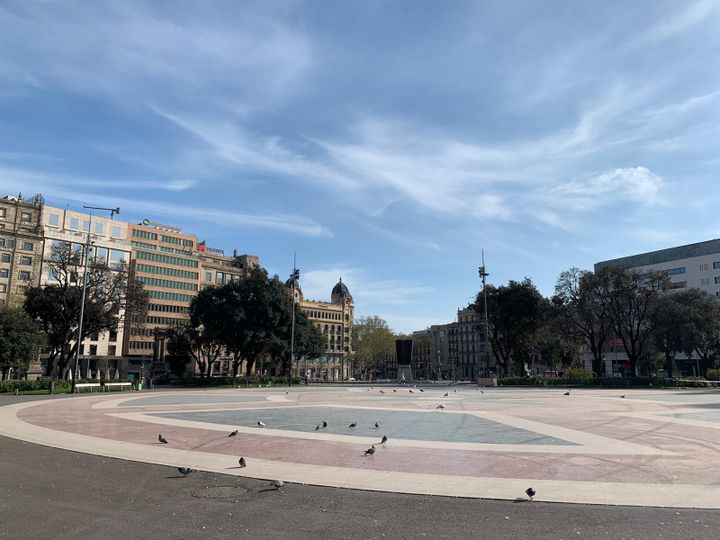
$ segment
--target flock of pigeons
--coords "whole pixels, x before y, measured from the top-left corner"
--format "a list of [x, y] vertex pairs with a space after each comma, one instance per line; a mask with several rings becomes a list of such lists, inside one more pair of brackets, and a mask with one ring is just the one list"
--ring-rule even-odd
[[[363, 457], [374, 455], [376, 450], [375, 444], [384, 445], [389, 441], [387, 435], [383, 435], [379, 443], [372, 444], [369, 448], [364, 451]], [[197, 470], [187, 467], [180, 467], [176, 469], [181, 475], [186, 476], [193, 473]], [[270, 484], [271, 487], [278, 490], [284, 486], [283, 480], [273, 480]], [[537, 491], [532, 487], [528, 487], [525, 492], [531, 502]], [[329, 427], [327, 421], [324, 420], [316, 426], [315, 431]], [[240, 457], [238, 461], [239, 468], [243, 468], [247, 466], [247, 462], [244, 457]], [[159, 444], [168, 444], [168, 441], [159, 433], [158, 438]], [[235, 437], [240, 433], [237, 429], [229, 433], [228, 437]], [[266, 427], [266, 423], [258, 420], [256, 425], [260, 428]], [[355, 421], [348, 426], [348, 429], [356, 428], [358, 423]], [[441, 403], [435, 409], [445, 410], [445, 406]], [[376, 421], [373, 426], [378, 429], [380, 424]], [[450, 392], [446, 392], [443, 397], [448, 397]], [[571, 391], [567, 391], [564, 395], [569, 396]], [[421, 388], [419, 388], [420, 393], [425, 391]], [[412, 389], [408, 389], [410, 393], [414, 393]], [[380, 394], [384, 394], [384, 390], [380, 390]], [[397, 393], [397, 388], [392, 390]], [[623, 394], [620, 398], [626, 398]], [[453, 392], [458, 392], [454, 388]]]

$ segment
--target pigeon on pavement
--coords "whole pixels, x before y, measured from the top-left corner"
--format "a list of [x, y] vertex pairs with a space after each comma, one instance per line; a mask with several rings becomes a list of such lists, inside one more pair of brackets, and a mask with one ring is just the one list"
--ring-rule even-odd
[[355, 422], [351, 423], [348, 427], [349, 428], [355, 428], [357, 426], [357, 422]]
[[168, 442], [160, 433], [158, 436], [158, 441], [162, 444], [168, 444]]
[[531, 500], [532, 501], [534, 496], [536, 495], [536, 492], [534, 488], [530, 487], [524, 492], [528, 495], [530, 501]]
[[443, 397], [447, 397], [450, 395], [448, 394], [450, 393], [446, 392]]
[[322, 423], [322, 427], [325, 428], [326, 428], [328, 424], [326, 423], [328, 422], [324, 421]]
[[244, 457], [240, 457], [238, 461], [239, 466], [242, 468], [246, 467], [246, 461]]
[[375, 446], [373, 445], [363, 453], [365, 456], [369, 455], [373, 455], [375, 452]]
[[442, 404], [440, 404], [435, 408], [438, 409], [443, 409], [446, 407]]
[[379, 428], [379, 423], [377, 422], [375, 422], [374, 426], [376, 427], [374, 428]]
[[424, 389], [420, 388], [419, 390], [420, 392], [424, 392]]
[[393, 389], [393, 392], [397, 392], [397, 389]]
[[187, 467], [181, 467], [177, 469], [179, 473], [183, 475], [184, 476], [186, 476], [191, 473], [196, 472], [195, 470]]
[[230, 437], [234, 437], [238, 435], [239, 431], [237, 429], [233, 431], [227, 436]]
[[569, 396], [570, 395], [570, 391], [568, 391], [564, 393], [565, 396]]
[[384, 444], [386, 443], [388, 439], [386, 435], [384, 435], [381, 440], [380, 444]]
[[258, 427], [265, 427], [266, 424], [264, 422], [260, 421], [257, 422]]
[[409, 393], [414, 393], [412, 389], [409, 389]]
[[620, 398], [625, 398], [626, 396], [625, 395], [621, 395]]
[[315, 429], [315, 431], [318, 431], [320, 429], [320, 425], [317, 425]]

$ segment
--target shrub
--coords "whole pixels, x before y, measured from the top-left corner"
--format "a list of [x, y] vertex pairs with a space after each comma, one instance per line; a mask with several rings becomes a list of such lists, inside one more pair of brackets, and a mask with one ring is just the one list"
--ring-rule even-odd
[[562, 378], [569, 379], [592, 379], [594, 374], [590, 371], [583, 368], [567, 368], [564, 372], [564, 377]]
[[709, 368], [707, 371], [707, 379], [710, 380], [720, 380], [720, 370], [716, 368]]

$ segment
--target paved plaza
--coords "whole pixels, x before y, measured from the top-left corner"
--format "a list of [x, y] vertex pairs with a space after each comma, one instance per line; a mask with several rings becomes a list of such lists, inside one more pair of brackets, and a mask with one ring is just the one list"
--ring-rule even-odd
[[[206, 472], [257, 479], [280, 479], [292, 483], [398, 493], [440, 495], [453, 497], [519, 500], [530, 485], [537, 490], [536, 502], [552, 502], [688, 508], [720, 508], [720, 468], [714, 467], [720, 447], [720, 395], [717, 391], [661, 390], [572, 390], [568, 396], [563, 389], [481, 389], [464, 386], [456, 388], [377, 387], [310, 387], [176, 391], [123, 394], [97, 394], [41, 401], [21, 401], [0, 407], [0, 435], [56, 448], [159, 465], [186, 466]], [[237, 467], [240, 455], [247, 459], [247, 468]], [[373, 456], [363, 454], [373, 443], [377, 449]], [[158, 434], [163, 434], [169, 444], [158, 443]], [[379, 444], [382, 436], [388, 436], [387, 444]]]

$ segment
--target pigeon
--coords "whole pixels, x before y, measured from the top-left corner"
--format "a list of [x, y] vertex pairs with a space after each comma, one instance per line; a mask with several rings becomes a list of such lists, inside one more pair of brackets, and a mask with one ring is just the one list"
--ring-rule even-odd
[[438, 409], [443, 409], [446, 407], [442, 404], [440, 404], [435, 408]]
[[450, 393], [446, 392], [443, 397], [447, 397], [450, 395], [448, 394]]
[[384, 435], [381, 440], [380, 444], [384, 444], [386, 443], [388, 439], [386, 435]]
[[379, 391], [380, 394], [384, 394], [384, 391], [382, 390]]
[[233, 431], [227, 436], [230, 437], [234, 437], [238, 435], [239, 431], [237, 429]]
[[483, 390], [479, 391], [482, 393], [480, 394], [484, 394], [484, 391]]
[[287, 395], [290, 393], [287, 391], [284, 393]]
[[320, 429], [320, 425], [317, 425], [315, 429], [315, 431], [318, 431]]
[[424, 389], [420, 388], [419, 390], [420, 392], [424, 392]]
[[412, 389], [409, 389], [409, 393], [414, 393]]
[[570, 395], [570, 391], [568, 391], [564, 393], [565, 396], [569, 396]]
[[258, 427], [265, 427], [266, 424], [264, 422], [260, 421], [257, 422]]
[[196, 472], [195, 470], [187, 467], [181, 467], [177, 469], [179, 473], [183, 475], [184, 476], [186, 476], [191, 473]]
[[278, 490], [284, 486], [284, 482], [281, 480], [274, 480], [271, 482], [271, 486]]
[[393, 392], [397, 392], [397, 389], [393, 389]]
[[373, 455], [375, 452], [375, 447], [373, 444], [371, 447], [364, 452], [364, 456], [371, 455]]
[[158, 441], [162, 444], [168, 444], [168, 442], [160, 433], [158, 436]]
[[328, 422], [324, 421], [322, 423], [322, 427], [325, 428], [326, 428], [328, 424], [326, 423]]
[[534, 488], [530, 487], [524, 492], [528, 495], [530, 501], [531, 500], [532, 501], [534, 496], [536, 495], [536, 492]]
[[357, 422], [355, 422], [351, 423], [348, 427], [349, 428], [355, 428], [357, 426]]
[[456, 389], [453, 390], [455, 394], [457, 391]]
[[244, 457], [240, 457], [238, 461], [239, 466], [242, 468], [246, 467], [247, 466], [246, 461]]
[[625, 398], [626, 396], [625, 395], [621, 395], [620, 398]]

